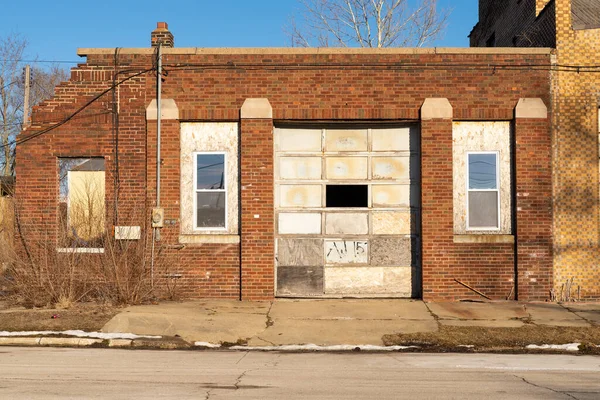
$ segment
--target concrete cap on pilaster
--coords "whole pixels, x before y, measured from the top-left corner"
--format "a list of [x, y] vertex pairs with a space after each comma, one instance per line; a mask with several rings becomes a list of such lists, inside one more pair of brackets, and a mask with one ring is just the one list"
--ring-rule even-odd
[[523, 118], [542, 119], [546, 119], [548, 114], [547, 108], [542, 99], [538, 98], [520, 98], [515, 109], [515, 118]]
[[[176, 103], [174, 99], [161, 99], [161, 120], [179, 120], [179, 111]], [[148, 106], [146, 110], [146, 120], [157, 120], [157, 100], [153, 99]]]
[[426, 98], [421, 108], [421, 120], [442, 119], [453, 119], [453, 109], [450, 103], [447, 98]]
[[272, 108], [268, 99], [264, 98], [247, 98], [241, 108], [241, 112], [240, 114], [242, 119], [272, 119], [273, 117]]

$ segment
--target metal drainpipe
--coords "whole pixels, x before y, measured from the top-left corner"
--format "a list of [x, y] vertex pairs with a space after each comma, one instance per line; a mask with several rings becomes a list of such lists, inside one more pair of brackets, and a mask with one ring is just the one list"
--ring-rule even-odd
[[512, 206], [511, 204], [512, 212], [512, 227], [514, 239], [513, 247], [514, 259], [514, 263], [513, 267], [514, 271], [514, 300], [519, 301], [519, 284], [518, 280], [519, 276], [518, 240], [518, 206], [517, 202], [518, 198], [517, 193], [517, 162], [516, 158], [517, 154], [516, 127], [516, 119], [511, 125], [511, 133], [510, 131], [511, 138], [510, 142], [511, 146], [511, 188]]
[[159, 42], [158, 49], [158, 54], [157, 81], [157, 175], [156, 180], [157, 188], [156, 207], [159, 208], [160, 206], [160, 183], [161, 161], [161, 102], [162, 80], [162, 62], [161, 45]]
[[[162, 80], [162, 61], [161, 44], [159, 42], [157, 52], [158, 57], [157, 62], [157, 143], [156, 166], [156, 208], [160, 208], [160, 184], [161, 162], [161, 102]], [[154, 256], [155, 242], [160, 239], [160, 232], [159, 228], [153, 228], [151, 258], [151, 287], [154, 288], [154, 262], [155, 264]]]

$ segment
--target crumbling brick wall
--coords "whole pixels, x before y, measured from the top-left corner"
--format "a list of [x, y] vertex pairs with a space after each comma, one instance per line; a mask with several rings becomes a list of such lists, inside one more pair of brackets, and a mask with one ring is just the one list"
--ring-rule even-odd
[[[548, 105], [550, 101], [549, 52], [479, 54], [467, 51], [448, 52], [397, 50], [368, 51], [356, 50], [251, 50], [165, 49], [163, 98], [176, 100], [180, 119], [162, 122], [162, 178], [161, 203], [167, 219], [175, 222], [162, 229], [161, 246], [177, 255], [178, 263], [172, 270], [182, 276], [177, 283], [184, 298], [218, 297], [237, 298], [246, 282], [245, 299], [273, 298], [274, 271], [272, 234], [273, 180], [272, 142], [265, 137], [279, 121], [297, 122], [419, 122], [421, 105], [426, 98], [447, 98], [452, 105], [454, 120], [514, 120], [514, 108], [520, 98], [541, 98]], [[56, 235], [57, 157], [106, 157], [107, 220], [116, 225], [146, 225], [147, 216], [135, 212], [153, 207], [155, 202], [156, 124], [146, 120], [145, 109], [156, 94], [155, 72], [148, 72], [119, 85], [117, 96], [119, 113], [118, 135], [119, 173], [118, 206], [115, 201], [116, 141], [111, 90], [65, 124], [19, 146], [17, 156], [18, 189], [24, 226], [42, 228], [48, 237]], [[422, 127], [423, 197], [423, 297], [429, 300], [471, 298], [478, 296], [454, 282], [454, 277], [467, 282], [496, 299], [506, 298], [512, 290], [515, 262], [513, 244], [459, 244], [452, 241], [452, 133], [447, 120]], [[180, 244], [180, 174], [179, 121], [240, 121], [241, 151], [241, 184], [252, 183], [254, 192], [241, 195], [241, 247], [239, 243]], [[111, 87], [115, 70], [120, 72], [117, 81], [152, 66], [155, 54], [147, 49], [123, 49], [115, 56], [114, 49], [87, 51], [87, 62], [73, 69], [70, 81], [58, 87], [54, 98], [34, 109], [32, 127], [20, 135], [21, 139], [67, 117], [98, 93]], [[273, 119], [241, 123], [239, 110], [247, 98], [267, 98], [273, 107]], [[524, 207], [520, 233], [537, 232], [538, 219], [551, 219], [551, 209], [536, 210], [536, 218], [530, 217], [533, 209]], [[548, 297], [548, 283], [525, 290], [525, 299], [543, 299]], [[542, 275], [551, 276], [551, 264], [546, 257], [531, 261]], [[260, 199], [261, 215], [268, 216], [257, 223], [250, 212], [254, 199]], [[536, 174], [537, 182], [550, 183], [550, 170], [542, 167]], [[518, 73], [507, 67], [516, 64], [538, 66]], [[551, 231], [538, 232], [543, 240], [551, 239]], [[530, 169], [528, 158], [523, 158], [521, 168]], [[263, 159], [264, 168], [256, 169], [256, 161]], [[524, 190], [534, 183], [523, 180]], [[549, 186], [543, 186], [544, 195], [549, 196]], [[526, 154], [536, 154], [535, 145]], [[243, 236], [257, 234], [256, 239]]]

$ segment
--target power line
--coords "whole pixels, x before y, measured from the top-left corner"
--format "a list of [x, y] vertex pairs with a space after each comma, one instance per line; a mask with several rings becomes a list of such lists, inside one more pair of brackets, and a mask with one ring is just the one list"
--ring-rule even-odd
[[49, 92], [46, 88], [42, 86], [39, 82], [34, 79], [33, 82], [43, 92], [50, 98], [54, 96], [54, 94]]
[[[592, 73], [600, 73], [600, 65], [583, 66], [579, 65], [564, 65], [556, 64], [552, 65], [540, 64], [483, 64], [479, 63], [467, 64], [419, 62], [403, 62], [387, 63], [383, 62], [371, 63], [295, 63], [243, 64], [231, 62], [225, 64], [193, 63], [166, 64], [163, 66], [177, 70], [207, 70], [216, 69], [269, 70], [291, 70], [322, 69], [360, 69], [381, 68], [395, 70], [428, 69], [492, 71], [493, 74], [498, 70], [529, 70], [559, 72]], [[100, 93], [64, 120], [42, 130], [8, 144], [0, 146], [0, 149], [14, 144], [19, 145], [44, 134], [65, 124], [102, 96], [128, 80], [156, 69], [155, 65], [153, 67], [139, 72], [112, 85], [107, 89]], [[48, 62], [79, 63], [74, 61], [40, 60], [11, 60], [19, 62]], [[6, 86], [9, 86], [17, 82], [13, 81]], [[126, 73], [131, 71], [119, 71], [119, 73]]]
[[0, 89], [1, 90], [2, 90], [6, 89], [15, 84], [18, 83], [18, 80], [14, 80], [16, 81], [13, 81], [7, 84], [1, 88]]
[[173, 70], [213, 70], [226, 69], [257, 70], [300, 70], [323, 69], [337, 69], [341, 68], [359, 70], [376, 68], [394, 70], [430, 69], [439, 70], [480, 71], [490, 71], [494, 73], [500, 70], [568, 72], [585, 73], [600, 73], [600, 65], [590, 65], [548, 64], [538, 63], [534, 64], [528, 63], [517, 64], [513, 63], [507, 64], [458, 63], [430, 62], [394, 62], [346, 63], [319, 62], [311, 63], [270, 63], [256, 64], [230, 62], [226, 64], [196, 63], [188, 63], [166, 64], [164, 66]]
[[82, 62], [82, 61], [60, 60], [38, 60], [32, 59], [34, 60], [18, 59], [1, 59], [0, 62], [6, 62], [27, 63], [46, 63], [67, 64], [77, 64]]
[[[10, 123], [0, 123], [0, 126], [21, 126], [24, 124], [21, 122], [14, 122]], [[56, 123], [56, 120], [50, 121], [37, 121], [36, 119], [36, 125], [42, 125], [47, 124]], [[101, 112], [93, 114], [94, 115], [98, 115], [109, 114], [113, 112], [111, 111], [104, 111], [106, 112]], [[84, 119], [85, 116], [80, 117]]]
[[[65, 124], [87, 108], [89, 106], [99, 99], [104, 95], [112, 90], [116, 87], [120, 85], [129, 80], [153, 70], [153, 68], [149, 68], [138, 72], [128, 77], [123, 79], [112, 85], [105, 90], [99, 93], [87, 102], [73, 113], [63, 120], [47, 128], [24, 137], [13, 141], [13, 142], [0, 146], [0, 149], [10, 146], [15, 145], [19, 145], [33, 139], [38, 137], [59, 127]], [[125, 71], [121, 71], [121, 73], [125, 73]]]

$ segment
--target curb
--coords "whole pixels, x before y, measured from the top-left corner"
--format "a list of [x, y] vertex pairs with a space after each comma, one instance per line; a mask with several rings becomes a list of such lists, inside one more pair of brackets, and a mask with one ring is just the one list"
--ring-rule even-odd
[[12, 337], [0, 337], [0, 345], [7, 346], [15, 345], [22, 346], [32, 346], [39, 345], [42, 338], [40, 337], [18, 337], [14, 338]]
[[187, 342], [180, 338], [172, 338], [150, 339], [143, 338], [137, 339], [100, 339], [90, 338], [68, 337], [37, 336], [39, 337], [0, 337], [0, 346], [24, 346], [31, 347], [35, 346], [48, 347], [93, 347], [124, 348], [151, 349], [176, 350], [186, 350], [194, 347]]
[[67, 338], [45, 337], [41, 337], [39, 344], [42, 346], [62, 346], [85, 347], [90, 346], [104, 342], [102, 339], [78, 338]]
[[[190, 350], [201, 351], [212, 350], [223, 351], [290, 352], [294, 353], [303, 352], [354, 352], [358, 351], [371, 352], [431, 352], [436, 353], [449, 351], [449, 349], [435, 351], [417, 346], [388, 346], [354, 345], [319, 346], [314, 344], [302, 345], [290, 345], [259, 347], [239, 346], [224, 346], [201, 342], [191, 344], [178, 337], [166, 337], [159, 339], [140, 338], [136, 339], [106, 339], [71, 337], [37, 336], [39, 337], [0, 337], [0, 346], [31, 347], [85, 347], [148, 350]], [[600, 345], [582, 345], [578, 343], [573, 343], [569, 345], [549, 345], [539, 346], [531, 345], [523, 347], [496, 349], [505, 352], [549, 354], [584, 354], [593, 349], [592, 355], [600, 353]], [[461, 349], [450, 349], [450, 352], [467, 353], [489, 352], [482, 348], [478, 351], [470, 346], [461, 346]], [[560, 348], [564, 346], [570, 346], [567, 348]], [[499, 351], [490, 351], [494, 353]]]
[[0, 346], [57, 346], [80, 347], [87, 347], [101, 344], [105, 341], [101, 339], [70, 337], [50, 337], [42, 336], [40, 337], [0, 337]]

